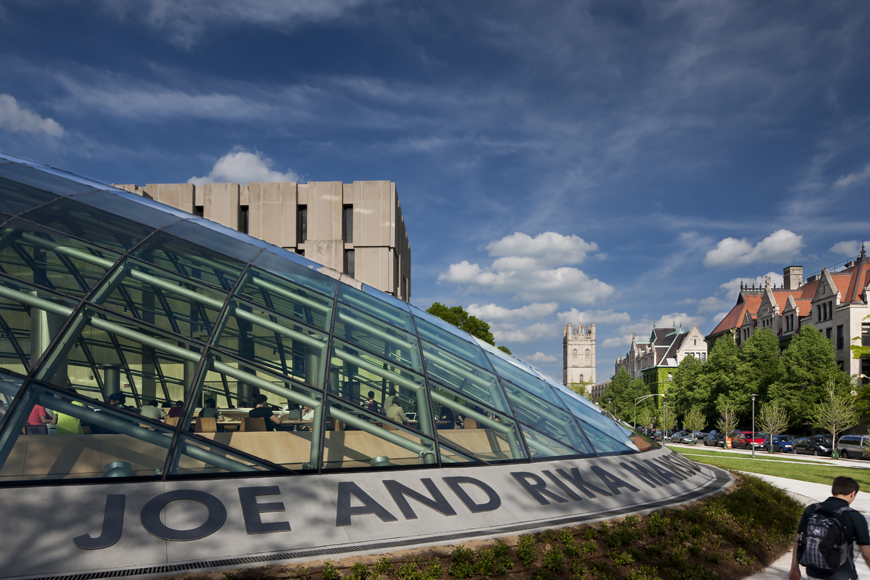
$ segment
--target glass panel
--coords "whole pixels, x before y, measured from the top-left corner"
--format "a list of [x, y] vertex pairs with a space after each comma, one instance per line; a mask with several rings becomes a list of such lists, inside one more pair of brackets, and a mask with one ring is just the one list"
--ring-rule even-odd
[[[504, 386], [518, 419], [523, 423], [534, 428], [535, 431], [574, 449], [574, 453], [586, 455], [595, 455], [594, 451], [572, 415], [566, 412], [557, 406], [535, 397], [524, 389], [503, 380]], [[535, 449], [532, 441], [527, 441], [533, 452], [537, 451], [543, 453], [542, 449]]]
[[[87, 478], [107, 478], [152, 477], [156, 479], [161, 476], [173, 432], [153, 423], [142, 424], [136, 416], [118, 412], [68, 393], [58, 393], [31, 383], [27, 390], [26, 424], [19, 427], [25, 433], [18, 436], [0, 473], [0, 481]], [[45, 421], [50, 414], [55, 434], [49, 434]]]
[[484, 353], [477, 345], [469, 340], [427, 321], [433, 319], [440, 321], [443, 325], [450, 326], [454, 331], [459, 332], [456, 328], [443, 321], [425, 313], [428, 318], [424, 319], [419, 316], [422, 311], [415, 309], [415, 319], [418, 332], [421, 337], [436, 344], [465, 359], [487, 370], [492, 371], [492, 367]]
[[[176, 449], [178, 455], [171, 468], [170, 474], [182, 476], [200, 474], [257, 472], [272, 471], [271, 467], [248, 458], [235, 454], [216, 444], [205, 441], [200, 441], [188, 436], [182, 435]], [[200, 433], [200, 436], [210, 439], [216, 439], [223, 436], [223, 433]], [[254, 435], [254, 433], [240, 434], [235, 435]]]
[[444, 445], [443, 438], [439, 443], [440, 454], [442, 463], [448, 467], [452, 464], [459, 463], [481, 463], [473, 457], [464, 455], [455, 450], [451, 449], [445, 445]]
[[106, 288], [112, 292], [107, 298], [98, 297], [96, 301], [116, 311], [193, 339], [206, 342], [228, 295], [213, 288], [151, 266], [133, 259], [128, 259], [118, 271], [117, 276]]
[[409, 311], [409, 304], [404, 301], [382, 291], [367, 284], [363, 284], [363, 292], [404, 311]]
[[416, 420], [420, 423], [414, 426], [426, 433], [432, 433], [431, 416], [426, 395], [423, 376], [397, 366], [392, 362], [354, 348], [347, 343], [334, 339], [329, 377], [329, 391], [347, 400], [352, 404], [369, 409], [375, 414], [383, 416], [393, 401], [390, 397], [397, 398], [405, 412], [416, 413]]
[[253, 264], [298, 284], [318, 291], [331, 297], [335, 294], [337, 281], [320, 272], [320, 269], [327, 269], [322, 265], [279, 247], [272, 246], [262, 253], [254, 260]]
[[62, 387], [70, 386], [82, 395], [133, 410], [153, 400], [163, 403], [183, 401], [195, 379], [195, 371], [202, 347], [132, 320], [97, 312], [89, 307], [72, 322], [66, 336], [60, 340], [57, 348], [48, 355], [47, 362], [38, 370], [37, 377]]
[[558, 395], [565, 405], [581, 423], [583, 429], [590, 439], [594, 447], [601, 453], [605, 453], [619, 450], [621, 452], [638, 451], [639, 447], [632, 442], [630, 430], [622, 427], [605, 416], [597, 409], [590, 408], [582, 402], [585, 400], [577, 395], [572, 396], [560, 390], [556, 390]]
[[62, 328], [77, 301], [0, 276], [0, 367], [23, 375], [27, 374]]
[[508, 416], [485, 408], [449, 389], [435, 383], [431, 383], [431, 395], [436, 411], [438, 434], [439, 440], [444, 441], [467, 455], [487, 462], [526, 459], [526, 453], [521, 439], [517, 431], [516, 421]]
[[532, 454], [532, 459], [539, 459], [562, 456], [573, 456], [578, 454], [575, 450], [551, 438], [546, 436], [527, 426], [521, 424], [521, 428]]
[[344, 305], [339, 305], [333, 331], [334, 335], [354, 344], [383, 356], [394, 362], [422, 373], [422, 368], [416, 335], [404, 332], [384, 323], [373, 317]]
[[547, 383], [525, 371], [519, 367], [509, 362], [503, 360], [497, 357], [489, 357], [495, 367], [496, 371], [501, 378], [508, 380], [520, 386], [527, 391], [542, 399], [555, 404], [561, 407], [561, 402], [552, 389]]
[[41, 172], [59, 177], [63, 179], [88, 186], [94, 189], [110, 189], [111, 186], [101, 182], [96, 181], [62, 170], [32, 161], [7, 155], [6, 157], [12, 160], [19, 162], [24, 165], [32, 167]]
[[62, 199], [53, 203], [26, 213], [22, 217], [44, 226], [48, 226], [63, 232], [90, 242], [121, 251], [130, 249], [152, 232], [154, 228], [76, 202], [69, 199]]
[[11, 164], [0, 167], [0, 178], [4, 178], [46, 191], [62, 195], [67, 195], [95, 190], [93, 184], [85, 184], [32, 167], [19, 164]]
[[255, 257], [261, 249], [269, 246], [270, 244], [249, 236], [242, 234], [219, 224], [202, 219], [189, 219], [167, 227], [164, 231], [204, 247], [211, 248], [219, 248], [222, 253], [246, 263]]
[[365, 410], [358, 406], [334, 400], [330, 397], [327, 412], [327, 430], [325, 434], [324, 446], [323, 469], [367, 468], [376, 467], [388, 468], [405, 465], [436, 464], [435, 444], [432, 440], [408, 429], [389, 422], [385, 422], [382, 416]]
[[[193, 429], [218, 443], [291, 469], [316, 468], [319, 449], [320, 425], [318, 418], [323, 398], [322, 391], [309, 388], [287, 378], [250, 368], [243, 361], [211, 351], [209, 370], [204, 377], [197, 392], [196, 402], [205, 401], [205, 407], [198, 406], [188, 419]], [[203, 419], [217, 419], [212, 423]]]
[[465, 394], [473, 397], [499, 410], [508, 412], [509, 407], [495, 375], [469, 363], [447, 351], [423, 340], [422, 344], [426, 367], [430, 380], [435, 379]]
[[345, 284], [340, 284], [338, 297], [339, 301], [357, 308], [390, 324], [411, 333], [415, 332], [412, 320], [410, 314], [404, 311], [394, 307], [383, 301], [372, 297], [352, 287]]
[[191, 214], [125, 191], [114, 189], [110, 191], [103, 190], [77, 195], [73, 200], [89, 206], [98, 208], [124, 218], [159, 229], [177, 221], [181, 219], [189, 219]]
[[13, 220], [0, 229], [0, 271], [14, 277], [42, 286], [82, 297], [106, 272], [117, 260], [117, 254], [72, 238], [34, 226], [20, 220]]
[[7, 374], [0, 374], [0, 432], [7, 419], [7, 412], [13, 401], [16, 399], [24, 380], [23, 377], [19, 377]]
[[[216, 251], [190, 243], [174, 236], [159, 232], [135, 252], [136, 256], [164, 269], [228, 290], [233, 286], [244, 268], [244, 264]], [[223, 247], [219, 242], [216, 247]]]
[[277, 373], [320, 388], [324, 381], [328, 335], [310, 328], [296, 321], [264, 310], [247, 302], [233, 300], [227, 317], [214, 343], [218, 348], [268, 368]]
[[[0, 178], [0, 210], [10, 214], [15, 215], [41, 205], [54, 199], [58, 199], [58, 196], [42, 190], [19, 183]], [[4, 167], [11, 167], [8, 164]]]
[[[259, 305], [289, 316], [328, 332], [332, 321], [333, 295], [325, 296], [312, 290], [311, 286], [316, 290], [324, 289], [321, 283], [310, 284], [314, 280], [309, 276], [309, 272], [299, 267], [305, 275], [293, 275], [287, 274], [283, 277], [252, 267], [248, 272], [245, 281], [239, 286], [237, 293]], [[288, 262], [289, 266], [298, 266]], [[254, 263], [260, 262], [259, 257]]]

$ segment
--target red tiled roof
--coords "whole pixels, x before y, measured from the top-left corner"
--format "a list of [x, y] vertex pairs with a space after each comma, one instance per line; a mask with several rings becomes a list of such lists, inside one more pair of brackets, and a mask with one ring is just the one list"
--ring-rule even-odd
[[[802, 299], [807, 299], [811, 300], [815, 297], [816, 291], [819, 283], [818, 279], [799, 288], [801, 294], [795, 296], [795, 300]], [[796, 290], [793, 294], [797, 294]]]
[[761, 295], [745, 295], [741, 294], [738, 298], [738, 302], [716, 327], [710, 334], [713, 335], [723, 332], [729, 329], [739, 327], [742, 323], [746, 311], [750, 310], [755, 313], [761, 301]]

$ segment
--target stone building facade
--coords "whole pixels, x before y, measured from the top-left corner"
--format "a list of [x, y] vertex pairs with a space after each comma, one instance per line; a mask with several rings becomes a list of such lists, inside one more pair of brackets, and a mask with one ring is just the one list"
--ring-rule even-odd
[[596, 327], [595, 323], [584, 326], [580, 324], [575, 328], [569, 323], [563, 328], [563, 384], [568, 385], [572, 383], [596, 383]]
[[742, 286], [736, 304], [706, 339], [710, 344], [725, 333], [732, 332], [739, 347], [757, 330], [767, 328], [780, 338], [780, 346], [784, 348], [793, 335], [805, 326], [814, 326], [832, 342], [835, 358], [846, 373], [860, 377], [865, 385], [870, 375], [870, 359], [857, 360], [853, 358], [849, 347], [853, 338], [860, 337], [861, 344], [870, 346], [870, 322], [863, 319], [870, 314], [870, 262], [862, 245], [860, 256], [831, 271], [827, 268], [803, 281], [803, 266], [790, 266], [785, 268], [783, 286], [776, 288], [768, 277], [761, 288]]
[[282, 247], [406, 301], [411, 299], [411, 252], [395, 184], [389, 181], [357, 181], [349, 184], [338, 182], [310, 182], [305, 184], [289, 182], [239, 184], [235, 183], [177, 184], [115, 185], [121, 188], [207, 219]]
[[687, 356], [693, 356], [705, 362], [707, 358], [707, 342], [695, 324], [688, 332], [675, 324], [673, 328], [658, 328], [654, 326], [647, 340], [639, 339], [633, 333], [630, 349], [626, 355], [617, 359], [615, 365], [615, 374], [624, 368], [633, 380], [641, 377], [653, 393], [664, 393], [667, 389], [667, 383], [671, 382], [679, 363]]

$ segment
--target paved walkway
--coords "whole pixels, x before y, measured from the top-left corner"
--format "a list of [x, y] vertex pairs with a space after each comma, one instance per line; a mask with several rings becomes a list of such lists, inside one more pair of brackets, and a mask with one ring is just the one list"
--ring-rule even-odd
[[[766, 475], [752, 474], [790, 493], [805, 504], [820, 502], [830, 497], [830, 485], [825, 485]], [[790, 551], [763, 571], [751, 576], [746, 580], [781, 580], [787, 578], [792, 559], [792, 552]], [[870, 493], [860, 492], [851, 506], [859, 511], [870, 521]], [[859, 554], [856, 560], [858, 574], [861, 580], [870, 580], [870, 569]], [[802, 577], [807, 578], [805, 570], [801, 568]]]

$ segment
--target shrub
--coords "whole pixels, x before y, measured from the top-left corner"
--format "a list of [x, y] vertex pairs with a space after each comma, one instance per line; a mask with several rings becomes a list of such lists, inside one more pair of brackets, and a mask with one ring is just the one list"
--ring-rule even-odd
[[394, 571], [392, 564], [388, 561], [386, 557], [383, 557], [374, 564], [372, 568], [375, 574], [382, 576], [386, 576]]
[[596, 543], [592, 541], [588, 541], [590, 542], [585, 542], [581, 545], [580, 549], [582, 553], [589, 555], [593, 554], [597, 551], [598, 547]]
[[350, 572], [349, 578], [352, 580], [368, 580], [370, 575], [370, 571], [368, 567], [361, 562], [357, 562], [351, 567]]
[[463, 580], [471, 577], [474, 573], [474, 566], [473, 564], [474, 554], [472, 550], [460, 545], [455, 548], [451, 554], [451, 562], [448, 570], [448, 574], [457, 580]]
[[643, 567], [631, 570], [625, 578], [625, 580], [661, 580], [657, 573], [656, 569], [652, 567]]
[[513, 566], [513, 562], [508, 555], [508, 547], [504, 542], [499, 540], [496, 544], [485, 550], [481, 550], [477, 553], [478, 561], [474, 566], [474, 572], [489, 579], [493, 576], [504, 576]]
[[583, 532], [582, 537], [585, 540], [592, 540], [596, 539], [597, 535], [597, 529], [590, 527], [586, 527]]
[[540, 538], [544, 543], [554, 543], [557, 539], [559, 533], [552, 529], [548, 529], [541, 533]]
[[655, 536], [664, 534], [670, 526], [670, 519], [664, 516], [659, 512], [653, 512], [648, 519], [647, 523], [650, 534]]
[[553, 546], [550, 550], [548, 550], [544, 557], [543, 564], [544, 569], [551, 571], [559, 575], [564, 569], [564, 556], [561, 549], [557, 546]]
[[721, 563], [727, 556], [727, 554], [723, 552], [713, 552], [707, 556], [708, 561], [712, 563], [717, 564]]
[[627, 566], [633, 564], [635, 561], [634, 557], [628, 552], [616, 552], [611, 554], [611, 558], [616, 566], [620, 567], [623, 566]]
[[340, 574], [339, 572], [331, 561], [327, 561], [324, 566], [322, 572], [322, 576], [323, 580], [340, 580]]
[[517, 556], [526, 568], [529, 568], [534, 563], [538, 556], [538, 552], [536, 547], [534, 537], [527, 535], [525, 535], [520, 537], [517, 547]]
[[742, 548], [737, 548], [734, 557], [738, 564], [745, 566], [751, 565], [754, 561], [754, 558], [750, 555]]
[[571, 572], [572, 576], [575, 580], [579, 580], [583, 578], [589, 571], [588, 567], [582, 562], [574, 562], [571, 567]]

